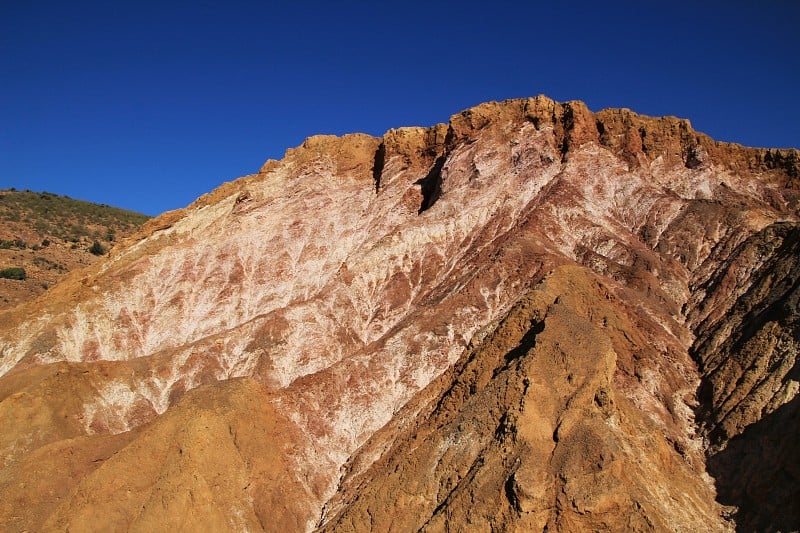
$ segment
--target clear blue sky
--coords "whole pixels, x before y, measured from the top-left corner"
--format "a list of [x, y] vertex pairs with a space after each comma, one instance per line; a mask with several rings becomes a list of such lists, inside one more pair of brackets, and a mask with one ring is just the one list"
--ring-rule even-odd
[[311, 134], [361, 132], [379, 135], [393, 126], [434, 124], [465, 108], [486, 101], [545, 94], [557, 100], [581, 99], [593, 110], [623, 106], [648, 115], [675, 115], [691, 119], [695, 128], [722, 140], [757, 146], [800, 148], [800, 2], [792, 0], [733, 1], [435, 2], [266, 2], [226, 0], [160, 1], [0, 0], [0, 188], [44, 190], [154, 214], [183, 206], [223, 182], [257, 170], [267, 158], [277, 158]]

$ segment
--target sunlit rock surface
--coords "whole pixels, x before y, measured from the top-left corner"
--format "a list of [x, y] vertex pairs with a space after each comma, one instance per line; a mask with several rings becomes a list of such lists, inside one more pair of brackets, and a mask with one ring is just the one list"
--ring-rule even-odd
[[[0, 417], [4, 430], [0, 440], [0, 521], [6, 530], [376, 530], [730, 530], [738, 524], [761, 528], [800, 528], [798, 511], [764, 512], [759, 491], [734, 487], [769, 485], [773, 496], [790, 503], [798, 488], [797, 424], [785, 435], [770, 426], [798, 402], [798, 151], [753, 149], [715, 142], [678, 118], [647, 118], [622, 109], [591, 113], [581, 102], [560, 103], [541, 97], [481, 105], [453, 116], [448, 125], [390, 130], [381, 139], [363, 135], [313, 137], [254, 174], [224, 185], [183, 210], [164, 214], [102, 261], [74, 274], [35, 302], [0, 316]], [[726, 453], [736, 453], [765, 434], [782, 443], [736, 475]]]

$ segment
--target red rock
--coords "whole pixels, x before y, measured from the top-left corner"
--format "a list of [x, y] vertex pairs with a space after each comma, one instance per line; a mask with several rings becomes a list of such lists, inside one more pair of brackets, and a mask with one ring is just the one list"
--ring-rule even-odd
[[[360, 135], [313, 137], [254, 174], [224, 185], [185, 209], [159, 216], [110, 257], [75, 273], [36, 302], [0, 316], [0, 417], [12, 430], [3, 435], [0, 520], [11, 529], [267, 529], [405, 530], [422, 528], [714, 530], [731, 529], [706, 470], [706, 453], [713, 453], [796, 396], [797, 313], [793, 295], [772, 272], [795, 272], [794, 248], [769, 244], [796, 231], [799, 204], [797, 151], [752, 149], [715, 142], [680, 119], [643, 117], [624, 109], [591, 113], [580, 101], [563, 104], [541, 97], [480, 105], [452, 117], [449, 125], [391, 130], [381, 139]], [[768, 352], [783, 373], [766, 363], [745, 369], [737, 338], [764, 345], [779, 325], [781, 349]], [[787, 315], [761, 317], [757, 336], [746, 330], [747, 310], [789, 305]], [[721, 383], [776, 383], [736, 389], [741, 409], [727, 409]], [[735, 518], [741, 523], [764, 525], [749, 502]], [[772, 468], [796, 465], [791, 453], [781, 453]], [[725, 505], [738, 505], [736, 492], [720, 490]], [[715, 362], [712, 347], [725, 345], [725, 363]], [[21, 509], [21, 496], [35, 503]]]

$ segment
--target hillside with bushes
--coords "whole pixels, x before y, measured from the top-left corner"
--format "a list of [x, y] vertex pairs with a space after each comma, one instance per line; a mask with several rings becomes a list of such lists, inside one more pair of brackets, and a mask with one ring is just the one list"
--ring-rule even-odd
[[54, 284], [69, 271], [89, 264], [109, 251], [118, 240], [131, 234], [148, 219], [147, 215], [105, 205], [87, 202], [47, 192], [20, 191], [9, 189], [0, 191], [0, 310], [12, 307], [38, 296]]

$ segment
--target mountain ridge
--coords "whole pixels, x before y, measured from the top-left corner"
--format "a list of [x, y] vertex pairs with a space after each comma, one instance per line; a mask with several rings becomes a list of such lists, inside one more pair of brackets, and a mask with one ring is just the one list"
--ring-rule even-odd
[[[626, 108], [607, 108], [596, 113], [601, 118], [596, 121], [597, 133], [579, 133], [605, 140], [604, 145], [617, 150], [626, 150], [633, 155], [649, 151], [659, 152], [663, 147], [662, 139], [667, 133], [682, 132], [681, 142], [685, 142], [693, 138], [702, 140], [697, 144], [712, 146], [723, 154], [736, 154], [725, 158], [737, 171], [742, 167], [755, 172], [784, 171], [789, 178], [800, 178], [800, 148], [767, 148], [747, 147], [734, 142], [715, 141], [705, 134], [692, 130], [690, 120], [673, 116], [653, 117], [637, 113]], [[291, 158], [320, 146], [336, 144], [340, 140], [351, 138], [382, 139], [383, 143], [387, 142], [406, 157], [413, 158], [415, 151], [435, 151], [444, 143], [449, 131], [449, 124], [441, 123], [429, 127], [407, 126], [390, 129], [381, 138], [362, 133], [353, 133], [340, 136], [326, 134], [309, 136], [301, 145], [286, 150], [284, 159]], [[543, 95], [531, 98], [520, 98], [483, 103], [455, 114], [459, 121], [473, 122], [472, 114], [479, 118], [472, 128], [486, 119], [485, 115], [498, 108], [511, 107], [517, 115], [523, 114], [528, 121], [539, 123], [547, 118], [554, 123], [564, 119], [569, 127], [562, 126], [561, 134], [574, 127], [574, 111], [556, 113], [557, 102]], [[237, 188], [246, 187], [246, 183], [274, 170], [282, 160], [269, 159], [261, 167], [258, 173], [247, 175], [225, 183], [200, 197], [185, 208], [169, 211], [154, 218], [139, 236], [170, 225], [178, 215], [191, 208], [200, 208], [230, 194]], [[658, 134], [645, 143], [641, 138], [641, 126], [654, 125]], [[578, 108], [578, 115], [587, 121], [586, 114], [592, 114], [583, 102], [575, 100], [564, 104]], [[692, 165], [697, 157], [681, 145], [681, 149], [670, 153], [690, 158]], [[622, 143], [615, 139], [619, 135], [624, 135]], [[585, 124], [579, 130], [591, 130]], [[636, 140], [641, 141], [637, 150]]]
[[[780, 285], [795, 268], [794, 247], [800, 198], [797, 150], [764, 150], [714, 142], [681, 119], [640, 117], [625, 110], [590, 111], [578, 101], [561, 104], [542, 96], [477, 106], [453, 116], [448, 125], [390, 130], [381, 139], [365, 135], [311, 137], [279, 161], [267, 161], [258, 173], [229, 182], [185, 208], [156, 217], [103, 261], [74, 274], [37, 301], [1, 316], [0, 418], [23, 425], [0, 443], [7, 455], [0, 491], [10, 502], [29, 497], [35, 503], [28, 515], [0, 507], [1, 520], [18, 528], [83, 530], [97, 524], [134, 529], [170, 524], [190, 529], [206, 514], [224, 529], [400, 528], [401, 515], [430, 531], [454, 527], [533, 528], [731, 529], [730, 511], [717, 502], [705, 462], [796, 396], [796, 310], [789, 304], [788, 315], [763, 315], [754, 337], [733, 304], [755, 309], [794, 299]], [[706, 327], [737, 359], [741, 339], [755, 338], [752, 353], [782, 327], [781, 348], [765, 356], [785, 363], [777, 375], [769, 364], [731, 365], [707, 376], [704, 333]], [[82, 457], [56, 488], [60, 501], [48, 500], [42, 488], [13, 492], [37, 471], [37, 460], [54, 446]], [[776, 394], [743, 387], [742, 398], [757, 406], [720, 423], [716, 382], [783, 383]], [[738, 505], [737, 524], [769, 524], [756, 505], [724, 487], [725, 505]], [[728, 428], [713, 451], [705, 441], [718, 425]], [[241, 458], [227, 474], [213, 465], [229, 463], [221, 455]], [[415, 441], [414, 430], [424, 445], [412, 454], [401, 451]], [[386, 501], [401, 488], [409, 497]], [[58, 402], [68, 389], [75, 403]], [[260, 451], [257, 434], [272, 444]], [[776, 465], [791, 466], [790, 451]], [[792, 492], [790, 478], [777, 489]], [[247, 429], [242, 417], [260, 421]]]

